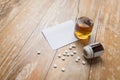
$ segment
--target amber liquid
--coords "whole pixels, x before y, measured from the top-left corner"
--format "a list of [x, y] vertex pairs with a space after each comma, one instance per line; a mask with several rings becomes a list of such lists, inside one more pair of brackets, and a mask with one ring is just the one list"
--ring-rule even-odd
[[88, 39], [90, 37], [92, 30], [92, 26], [88, 26], [88, 25], [80, 23], [81, 24], [77, 24], [76, 22], [75, 29], [75, 36], [79, 39]]

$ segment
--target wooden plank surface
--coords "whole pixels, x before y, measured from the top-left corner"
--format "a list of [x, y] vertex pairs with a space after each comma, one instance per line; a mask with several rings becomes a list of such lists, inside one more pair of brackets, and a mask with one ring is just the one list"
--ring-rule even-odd
[[4, 29], [5, 26], [9, 25], [10, 21], [11, 23], [13, 19], [14, 21], [14, 19], [17, 15], [21, 13], [21, 11], [25, 9], [24, 7], [25, 7], [31, 2], [27, 0], [23, 1], [25, 0], [1, 0], [0, 3], [0, 31], [1, 33], [2, 29]]
[[[77, 48], [73, 50], [71, 51], [75, 51], [74, 50], [77, 51], [77, 54], [72, 57], [71, 56], [69, 57], [65, 57], [65, 61], [63, 61], [57, 57], [59, 56], [57, 55], [64, 53], [65, 50], [69, 50], [68, 51], [70, 50], [68, 49], [70, 45], [64, 47], [58, 50], [57, 51], [55, 57], [55, 59], [54, 59], [52, 64], [50, 68], [46, 78], [44, 79], [47, 80], [88, 80], [89, 76], [89, 73], [90, 65], [88, 62], [85, 66], [81, 63], [84, 58], [82, 56], [83, 52], [82, 48], [83, 49], [84, 44], [81, 43], [81, 41], [78, 41], [72, 44], [78, 45], [77, 46]], [[80, 0], [79, 3], [78, 7], [79, 7], [78, 13], [77, 17], [83, 16], [87, 16], [91, 18], [96, 22], [97, 22], [99, 15], [99, 10], [101, 6], [102, 2], [103, 1], [99, 1], [99, 4], [98, 1], [92, 0], [91, 1], [87, 0]], [[80, 56], [81, 57], [81, 61], [77, 63], [76, 64], [75, 60], [77, 56]], [[67, 70], [63, 73], [61, 70], [62, 66], [63, 67]], [[58, 68], [56, 69], [53, 68], [53, 65], [56, 64], [58, 65]], [[96, 5], [96, 7], [93, 7], [93, 5]], [[95, 35], [96, 34], [93, 34], [93, 38]], [[93, 41], [95, 40], [90, 40]], [[87, 6], [84, 6], [85, 5]], [[93, 11], [95, 12], [92, 12]]]
[[120, 51], [120, 0], [116, 0], [112, 1], [114, 0], [107, 1], [109, 0], [105, 0], [102, 6], [101, 11], [99, 23], [97, 37], [96, 36], [96, 41], [101, 42], [103, 43], [105, 48], [105, 52], [103, 56], [102, 57], [92, 61], [90, 75], [91, 73], [90, 77], [90, 80], [120, 80], [120, 75], [119, 77], [120, 73], [120, 53], [119, 55]]
[[[20, 55], [19, 54], [22, 49], [27, 41], [30, 37], [31, 35], [37, 27], [39, 23], [39, 22], [47, 11], [48, 7], [52, 4], [52, 1], [45, 0], [41, 2], [38, 1], [40, 0], [31, 0], [30, 3], [29, 2], [28, 0], [28, 2], [29, 4], [26, 6], [22, 12], [21, 10], [21, 14], [17, 15], [15, 19], [1, 31], [0, 36], [0, 54], [1, 58], [0, 63], [0, 78], [4, 80], [9, 79], [9, 77], [15, 68], [14, 68], [17, 62], [16, 61], [17, 58], [22, 58], [18, 56]], [[44, 9], [43, 11], [43, 7], [45, 7]]]
[[[65, 7], [65, 5], [68, 9], [70, 5], [71, 7], [70, 3], [64, 2], [57, 0], [49, 7], [49, 8], [47, 12], [46, 11], [46, 16], [43, 17], [39, 25], [38, 26], [38, 27], [28, 41], [25, 46], [21, 51], [19, 57], [16, 59], [20, 61], [15, 72], [11, 72], [13, 73], [10, 75], [14, 75], [16, 76], [10, 76], [9, 79], [25, 79], [30, 80], [28, 79], [33, 80], [33, 79], [38, 80], [43, 80], [45, 78], [46, 74], [55, 54], [55, 51], [52, 51], [51, 48], [49, 48], [48, 44], [43, 37], [41, 33], [41, 31], [42, 29], [47, 27], [52, 26], [65, 21], [70, 19], [69, 15], [65, 20], [64, 17], [66, 16], [71, 12], [65, 11], [67, 9], [63, 9], [61, 8]], [[41, 55], [37, 55], [36, 52], [38, 50], [42, 51], [41, 52]], [[31, 70], [27, 72], [25, 72], [26, 66], [29, 69]], [[73, 15], [74, 17], [77, 14], [75, 13], [70, 13], [73, 14], [71, 15], [74, 19]], [[66, 14], [61, 14], [61, 12], [66, 12]], [[74, 2], [73, 10], [76, 5]], [[58, 17], [57, 16], [61, 16], [59, 17], [63, 19], [56, 18]], [[56, 11], [60, 8], [61, 9], [60, 11]], [[30, 74], [30, 73], [32, 70], [33, 74]], [[23, 57], [25, 56], [26, 56], [24, 60]], [[59, 5], [59, 4], [63, 4], [64, 5]], [[66, 6], [67, 4], [69, 6]], [[54, 15], [55, 13], [56, 15], [56, 16]], [[21, 75], [25, 74], [24, 75], [24, 76]], [[30, 44], [33, 43], [35, 44]], [[76, 9], [75, 11], [77, 11]], [[22, 62], [21, 60], [22, 58]], [[72, 5], [72, 2], [71, 3]], [[18, 59], [19, 58], [21, 59]], [[22, 72], [19, 72], [20, 71]], [[27, 73], [29, 74], [26, 74]]]
[[[120, 26], [119, 28], [120, 22], [120, 1], [118, 0], [18, 0], [0, 0], [0, 80], [119, 80], [120, 78], [119, 76], [120, 72], [120, 64], [119, 60], [120, 54], [119, 55], [120, 49], [120, 36], [119, 38], [120, 32]], [[61, 48], [56, 50], [52, 50], [42, 34], [41, 31], [42, 30], [49, 27], [59, 24], [68, 20], [72, 20], [75, 21], [77, 17], [81, 17], [79, 16], [86, 16], [94, 20], [95, 23], [91, 38], [90, 39], [88, 43], [85, 43], [81, 41], [78, 41], [71, 44], [76, 44], [77, 48], [72, 49], [78, 51], [76, 52], [78, 53], [73, 56], [65, 57], [65, 61], [62, 61], [59, 57], [58, 59], [58, 54], [62, 54], [66, 49], [67, 51], [70, 45]], [[82, 55], [83, 53], [83, 48], [86, 44], [95, 42], [97, 41], [101, 42], [103, 43], [105, 47], [105, 51], [104, 55], [100, 58], [96, 58], [95, 60], [86, 61], [83, 57]], [[81, 60], [77, 63], [76, 64], [75, 60], [77, 56], [81, 56]], [[85, 64], [87, 65], [82, 65], [82, 60], [84, 60], [88, 63]], [[55, 70], [53, 67], [54, 64], [57, 64], [58, 66]], [[62, 72], [60, 68], [65, 67], [65, 72]], [[41, 54], [37, 54], [37, 51], [41, 51]]]

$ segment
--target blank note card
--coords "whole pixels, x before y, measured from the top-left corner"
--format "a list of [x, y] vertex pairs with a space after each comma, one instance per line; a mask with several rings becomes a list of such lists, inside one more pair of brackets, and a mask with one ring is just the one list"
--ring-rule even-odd
[[57, 49], [71, 43], [78, 40], [74, 35], [74, 28], [75, 24], [74, 21], [70, 20], [61, 24], [55, 25], [57, 26], [52, 27], [42, 30], [42, 32], [48, 42], [52, 48], [53, 49]]

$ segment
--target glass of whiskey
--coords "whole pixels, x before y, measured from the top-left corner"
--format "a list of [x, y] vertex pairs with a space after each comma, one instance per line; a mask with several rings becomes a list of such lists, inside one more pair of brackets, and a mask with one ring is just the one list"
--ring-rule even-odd
[[90, 37], [93, 27], [94, 24], [92, 19], [91, 19], [87, 17], [81, 17], [77, 19], [75, 25], [75, 31], [74, 32], [75, 36], [79, 39], [88, 39]]

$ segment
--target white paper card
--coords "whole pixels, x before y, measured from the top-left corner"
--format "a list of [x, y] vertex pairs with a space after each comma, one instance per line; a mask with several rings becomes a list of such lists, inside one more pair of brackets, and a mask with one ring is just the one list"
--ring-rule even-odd
[[52, 48], [53, 49], [57, 49], [71, 43], [78, 40], [74, 35], [74, 29], [75, 23], [71, 20], [68, 21], [61, 24], [56, 25], [56, 26], [45, 29], [41, 32], [43, 32], [43, 34]]

